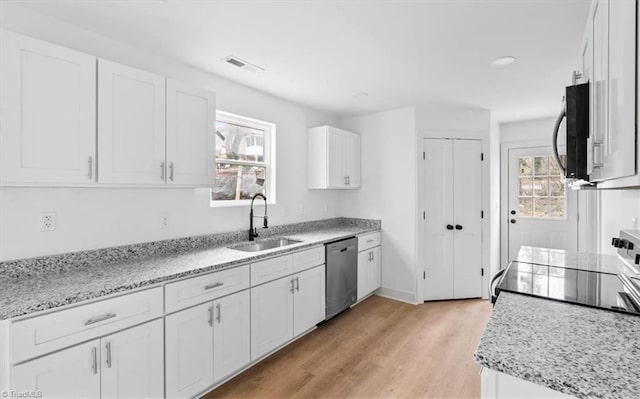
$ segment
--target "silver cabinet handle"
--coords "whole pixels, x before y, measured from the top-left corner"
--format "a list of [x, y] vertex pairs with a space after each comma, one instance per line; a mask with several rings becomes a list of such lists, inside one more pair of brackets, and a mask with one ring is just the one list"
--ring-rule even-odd
[[88, 161], [89, 170], [88, 175], [89, 179], [92, 180], [93, 178], [93, 157], [91, 156], [89, 156]]
[[369, 239], [365, 242], [370, 243], [371, 243], [375, 241], [374, 239]]
[[105, 345], [106, 351], [106, 364], [108, 368], [111, 368], [112, 364], [111, 351], [111, 343], [109, 342]]
[[350, 185], [350, 176], [347, 176], [347, 185]]
[[217, 313], [216, 319], [219, 324], [221, 323], [221, 304], [219, 303], [216, 305]]
[[172, 161], [169, 165], [169, 180], [172, 181], [174, 180], [174, 164]]
[[347, 176], [344, 176], [343, 181], [344, 179], [344, 185], [345, 185], [349, 184], [347, 182]]
[[97, 349], [98, 348], [94, 347], [92, 349], [92, 368], [94, 376], [96, 374], [97, 374], [98, 371], [97, 366]]
[[291, 287], [290, 291], [293, 295], [294, 291], [294, 279], [292, 278], [290, 282], [291, 282]]
[[374, 259], [372, 259], [373, 255], [373, 253], [371, 250], [369, 253], [369, 260], [370, 262]]
[[207, 290], [219, 287], [224, 285], [224, 282], [216, 282], [205, 286], [204, 289]]
[[97, 323], [103, 321], [113, 318], [117, 317], [116, 313], [107, 313], [107, 314], [88, 319], [84, 324], [86, 326]]
[[163, 160], [160, 165], [161, 173], [160, 178], [161, 176], [161, 181], [165, 181], [165, 163]]
[[211, 326], [213, 326], [213, 306], [210, 306], [208, 309], [209, 318], [208, 319], [208, 324]]
[[296, 283], [296, 289], [299, 293], [300, 289], [299, 277], [295, 277]]
[[375, 261], [375, 252], [372, 251], [371, 253], [372, 261]]

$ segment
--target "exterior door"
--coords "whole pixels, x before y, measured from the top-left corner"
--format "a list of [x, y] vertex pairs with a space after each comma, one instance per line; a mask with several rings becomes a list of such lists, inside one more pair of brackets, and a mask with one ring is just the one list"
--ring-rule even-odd
[[568, 190], [561, 176], [561, 171], [556, 164], [549, 147], [535, 147], [533, 148], [510, 149], [508, 155], [508, 185], [509, 206], [507, 215], [503, 215], [508, 221], [508, 257], [507, 262], [516, 258], [521, 246], [529, 246], [544, 247], [577, 251], [577, 193], [572, 190]]
[[249, 289], [214, 301], [214, 380], [219, 381], [250, 363], [250, 294]]
[[294, 282], [293, 277], [286, 277], [251, 289], [251, 360], [256, 360], [290, 340], [293, 336], [293, 310]]
[[96, 82], [95, 78], [96, 62], [95, 57], [3, 30], [0, 36], [1, 43], [0, 48], [0, 101], [2, 108], [0, 115], [0, 180], [2, 184], [31, 182], [42, 183], [90, 183], [95, 181], [95, 126]]
[[73, 347], [21, 364], [12, 368], [11, 375], [11, 389], [16, 392], [33, 391], [41, 391], [46, 398], [59, 398], [96, 399], [100, 398], [100, 360], [99, 339]]
[[212, 303], [206, 303], [201, 305], [181, 311], [166, 317], [165, 323], [166, 333], [165, 343], [166, 363], [166, 398], [191, 398], [213, 384], [213, 363], [214, 359], [213, 346], [213, 312]]
[[325, 319], [326, 312], [325, 291], [325, 266], [319, 266], [295, 275], [294, 312], [294, 337], [308, 330]]
[[164, 385], [163, 320], [156, 320], [106, 337], [101, 339], [102, 354], [101, 359], [102, 367], [101, 380], [102, 392], [101, 399], [118, 398], [158, 398], [164, 396]]
[[424, 139], [424, 180], [425, 238], [425, 300], [436, 300], [478, 297], [482, 297], [482, 242], [481, 205], [482, 183], [481, 151], [482, 145], [481, 140], [435, 139]]
[[166, 175], [165, 154], [165, 77], [100, 59], [98, 67], [98, 135], [99, 173], [98, 180], [103, 183], [164, 184]]
[[214, 184], [215, 174], [215, 126], [216, 108], [215, 93], [200, 89], [190, 87], [177, 81], [167, 80], [167, 171], [167, 184], [206, 186], [210, 187]]

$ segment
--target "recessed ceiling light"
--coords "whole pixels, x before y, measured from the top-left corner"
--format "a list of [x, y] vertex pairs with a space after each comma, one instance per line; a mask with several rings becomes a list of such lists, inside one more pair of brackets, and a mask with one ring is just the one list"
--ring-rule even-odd
[[497, 58], [491, 62], [491, 65], [496, 66], [505, 66], [513, 64], [516, 60], [516, 58], [512, 56], [505, 56]]

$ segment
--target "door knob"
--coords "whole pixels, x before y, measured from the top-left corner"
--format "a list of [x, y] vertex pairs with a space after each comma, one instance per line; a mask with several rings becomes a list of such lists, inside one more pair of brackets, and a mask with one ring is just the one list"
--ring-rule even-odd
[[453, 230], [454, 228], [454, 226], [450, 224], [449, 224], [446, 226], [447, 230]]
[[514, 210], [512, 210], [510, 211], [511, 215], [515, 215], [516, 213], [516, 211]]
[[516, 223], [516, 219], [512, 219], [511, 218], [510, 223], [515, 224]]
[[463, 226], [458, 224], [456, 224], [455, 227], [456, 230], [462, 230], [463, 228]]

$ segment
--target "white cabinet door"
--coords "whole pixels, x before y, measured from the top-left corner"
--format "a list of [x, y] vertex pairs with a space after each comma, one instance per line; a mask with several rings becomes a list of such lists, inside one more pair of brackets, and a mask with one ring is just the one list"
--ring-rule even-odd
[[251, 288], [251, 361], [256, 360], [285, 343], [293, 337], [293, 306], [294, 278], [290, 276]]
[[453, 295], [452, 267], [453, 261], [453, 169], [453, 146], [451, 140], [431, 139], [424, 139], [424, 146], [425, 150], [424, 171], [425, 180], [424, 189], [425, 225], [424, 229], [425, 261], [426, 276], [425, 281], [425, 300], [432, 300], [451, 299]]
[[11, 373], [11, 389], [16, 392], [31, 391], [41, 391], [46, 398], [74, 398], [83, 399], [100, 398], [100, 361], [99, 340], [95, 340], [21, 364], [12, 368]]
[[360, 145], [360, 135], [348, 132], [344, 132], [345, 136], [345, 158], [344, 162], [345, 168], [345, 174], [347, 178], [347, 184], [348, 188], [360, 188], [360, 164], [361, 160]]
[[608, 90], [607, 86], [608, 70], [608, 0], [597, 0], [591, 22], [593, 39], [593, 60], [591, 92], [590, 96], [591, 110], [591, 125], [589, 143], [588, 161], [590, 166], [590, 181], [600, 181], [603, 177], [603, 168], [608, 124], [607, 118], [608, 102], [607, 96]]
[[250, 363], [250, 312], [250, 290], [245, 290], [215, 301], [214, 306], [215, 317], [214, 326], [214, 381], [219, 381]]
[[482, 280], [481, 267], [482, 257], [481, 204], [482, 166], [481, 161], [482, 143], [477, 140], [453, 140], [453, 182], [454, 228], [453, 232], [455, 249], [453, 251], [453, 298], [469, 298], [482, 296]]
[[381, 287], [381, 247], [376, 247], [366, 252], [371, 252], [371, 259], [368, 264], [368, 272], [367, 276], [368, 280], [367, 286], [370, 293]]
[[346, 177], [344, 164], [345, 154], [345, 132], [328, 126], [327, 131], [327, 188], [345, 188], [347, 182]]
[[116, 398], [159, 398], [164, 396], [164, 385], [163, 320], [157, 320], [105, 337], [101, 339], [101, 387], [101, 399]]
[[0, 182], [4, 185], [12, 183], [89, 183], [95, 180], [95, 129], [96, 83], [95, 79], [96, 61], [95, 57], [3, 30], [0, 35], [0, 101], [2, 108], [0, 115], [1, 130], [0, 135]]
[[215, 126], [216, 104], [215, 93], [200, 89], [191, 87], [173, 80], [167, 80], [167, 116], [167, 179], [168, 184], [212, 187], [215, 177]]
[[363, 298], [369, 293], [368, 288], [369, 277], [368, 276], [369, 268], [370, 250], [369, 250], [358, 253], [357, 269], [357, 300], [359, 301]]
[[164, 184], [166, 175], [165, 154], [165, 77], [100, 59], [98, 67], [98, 152], [99, 170], [98, 181], [104, 183], [145, 184]]
[[323, 265], [308, 270], [295, 275], [295, 289], [293, 313], [294, 327], [293, 335], [296, 336], [308, 330], [325, 319], [326, 313], [325, 288], [325, 266]]
[[184, 310], [166, 317], [165, 324], [166, 384], [166, 398], [191, 398], [213, 384], [213, 307], [211, 302]]
[[608, 71], [608, 119], [606, 154], [604, 158], [603, 175], [608, 179], [634, 175], [636, 164], [636, 149], [634, 145], [636, 132], [636, 92], [634, 88], [636, 84], [636, 0], [615, 0], [609, 2]]

